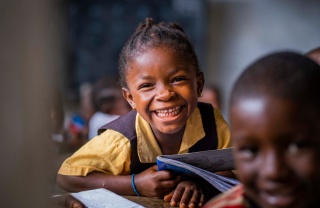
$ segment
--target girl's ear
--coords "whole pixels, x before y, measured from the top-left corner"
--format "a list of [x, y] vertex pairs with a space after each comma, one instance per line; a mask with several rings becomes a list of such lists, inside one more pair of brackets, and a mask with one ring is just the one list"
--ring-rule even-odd
[[201, 98], [203, 89], [204, 85], [204, 81], [205, 83], [203, 72], [199, 72], [197, 75], [197, 94], [199, 98], [200, 96]]
[[134, 110], [136, 110], [136, 106], [134, 101], [133, 100], [132, 95], [129, 90], [123, 87], [122, 90], [123, 97], [124, 97], [132, 108]]

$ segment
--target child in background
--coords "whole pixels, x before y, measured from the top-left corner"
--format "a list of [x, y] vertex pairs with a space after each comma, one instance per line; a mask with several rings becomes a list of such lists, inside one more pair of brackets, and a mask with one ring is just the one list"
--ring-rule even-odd
[[[168, 154], [177, 154], [205, 150], [230, 147], [229, 128], [219, 112], [209, 104], [199, 103], [197, 98], [201, 95], [204, 83], [204, 77], [199, 67], [198, 60], [192, 46], [182, 28], [174, 23], [163, 23], [155, 24], [151, 18], [146, 18], [145, 22], [140, 24], [121, 51], [119, 63], [120, 82], [122, 86], [124, 96], [133, 110], [106, 125], [103, 132], [91, 140], [72, 156], [63, 163], [57, 175], [57, 183], [66, 190], [71, 192], [99, 188], [105, 188], [121, 195], [133, 195], [162, 198], [171, 202], [171, 206], [176, 206], [180, 201], [180, 207], [199, 207], [205, 202], [205, 194], [211, 195], [216, 192], [211, 188], [207, 193], [205, 189], [212, 185], [202, 186], [198, 180], [185, 180], [169, 171], [158, 171], [155, 164], [157, 155]], [[220, 174], [232, 176], [232, 172], [226, 172]]]
[[131, 109], [129, 105], [122, 95], [122, 91], [120, 85], [114, 77], [104, 77], [95, 82], [92, 87], [91, 94], [91, 98], [95, 113], [93, 115], [90, 119], [89, 124], [89, 140], [96, 136], [99, 128], [105, 124], [111, 122], [117, 118], [121, 115], [128, 113]]
[[210, 84], [212, 85], [205, 85], [203, 91], [202, 90], [203, 95], [198, 100], [199, 102], [203, 102], [212, 104], [216, 109], [221, 110], [221, 99], [220, 92], [217, 86]]
[[320, 179], [320, 96], [319, 92], [320, 76], [320, 66], [305, 56], [291, 52], [278, 52], [262, 58], [245, 70], [235, 84], [231, 97], [230, 114], [232, 139], [235, 150], [234, 154], [238, 177], [242, 185], [232, 189], [208, 202], [204, 208], [256, 207], [307, 208], [319, 207]]

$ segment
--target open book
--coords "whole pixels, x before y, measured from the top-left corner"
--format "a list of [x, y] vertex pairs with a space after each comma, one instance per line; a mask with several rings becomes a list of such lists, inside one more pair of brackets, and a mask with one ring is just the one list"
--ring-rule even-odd
[[201, 177], [207, 181], [221, 192], [224, 192], [228, 190], [239, 183], [237, 180], [221, 176], [214, 173], [213, 172], [229, 170], [234, 170], [234, 163], [232, 153], [232, 148], [225, 148], [227, 149], [210, 150], [183, 154], [167, 155], [162, 155], [157, 157], [157, 162], [158, 170], [171, 170], [178, 173], [181, 173], [187, 176], [194, 177]]

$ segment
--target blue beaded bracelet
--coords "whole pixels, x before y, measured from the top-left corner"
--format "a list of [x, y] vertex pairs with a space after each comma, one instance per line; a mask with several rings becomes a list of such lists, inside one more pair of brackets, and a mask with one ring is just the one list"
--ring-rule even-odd
[[132, 187], [137, 196], [140, 196], [139, 192], [137, 190], [134, 182], [134, 178], [135, 174], [132, 174]]

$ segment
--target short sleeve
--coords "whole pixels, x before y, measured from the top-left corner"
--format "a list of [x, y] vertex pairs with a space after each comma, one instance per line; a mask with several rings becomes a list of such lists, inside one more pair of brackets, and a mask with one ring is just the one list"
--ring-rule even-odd
[[230, 129], [228, 125], [221, 114], [217, 109], [214, 109], [214, 113], [216, 124], [218, 140], [218, 147], [216, 148], [221, 149], [231, 147]]
[[103, 172], [103, 173], [115, 175], [122, 175], [129, 174], [130, 170], [130, 141], [120, 133], [112, 130], [108, 130], [95, 137], [87, 143], [77, 151], [70, 157], [64, 161], [58, 172], [58, 173], [62, 175], [85, 176], [89, 173], [95, 171]]

